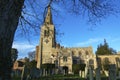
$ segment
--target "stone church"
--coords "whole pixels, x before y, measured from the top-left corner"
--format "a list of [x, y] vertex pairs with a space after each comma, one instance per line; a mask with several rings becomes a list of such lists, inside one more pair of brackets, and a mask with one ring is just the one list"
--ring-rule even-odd
[[[62, 46], [56, 42], [56, 30], [52, 20], [52, 16], [50, 7], [48, 7], [46, 16], [44, 22], [44, 23], [41, 27], [41, 32], [40, 41], [38, 46], [36, 46], [36, 54], [37, 68], [41, 69], [41, 66], [45, 64], [54, 64], [56, 69], [57, 70], [63, 73], [73, 74], [74, 73], [73, 70], [73, 65], [80, 64], [84, 64], [86, 65], [84, 71], [85, 71], [84, 75], [87, 75], [88, 71], [88, 70], [92, 64], [93, 67], [93, 71], [96, 71], [94, 70], [100, 67], [98, 66], [104, 66], [103, 64], [106, 62], [112, 65], [113, 63], [115, 66], [117, 71], [120, 67], [120, 54], [108, 55], [98, 55], [96, 56], [93, 52], [93, 50], [91, 46], [85, 47], [67, 47], [67, 48], [63, 46]], [[100, 69], [106, 73], [106, 75], [108, 75], [108, 74], [104, 68]]]
[[50, 7], [48, 7], [47, 13], [45, 18], [44, 23], [41, 27], [41, 32], [40, 41], [38, 46], [36, 46], [36, 54], [37, 68], [41, 68], [41, 65], [44, 64], [55, 64], [56, 67], [61, 71], [65, 68], [67, 68], [68, 73], [72, 73], [72, 65], [75, 64], [84, 64], [88, 65], [89, 60], [91, 60], [92, 63], [90, 64], [94, 64], [94, 61], [96, 60], [93, 60], [94, 58], [93, 50], [91, 46], [85, 47], [80, 47], [66, 48], [62, 46], [56, 42], [56, 35], [55, 30], [56, 30], [52, 20], [52, 16]]
[[[41, 27], [41, 32], [40, 41], [38, 45], [36, 47], [36, 52], [35, 59], [37, 62], [37, 68], [42, 69], [42, 65], [49, 64], [54, 64], [54, 70], [50, 72], [62, 73], [73, 74], [74, 74], [73, 65], [80, 65], [79, 67], [82, 65], [80, 64], [85, 64], [85, 66], [84, 71], [81, 71], [80, 75], [83, 74], [85, 78], [86, 76], [87, 78], [88, 73], [90, 73], [92, 77], [93, 73], [95, 77], [95, 75], [105, 74], [106, 76], [110, 75], [107, 70], [108, 69], [103, 67], [107, 65], [105, 64], [109, 64], [109, 70], [112, 75], [114, 70], [114, 74], [118, 76], [119, 73], [119, 79], [120, 77], [120, 52], [116, 53], [118, 54], [106, 55], [95, 55], [91, 46], [85, 47], [73, 47], [71, 48], [62, 46], [56, 42], [56, 30], [54, 25], [52, 21], [52, 16], [50, 7], [48, 7], [46, 16], [44, 22], [44, 23]], [[26, 60], [27, 59], [23, 59], [15, 61], [13, 68], [13, 72], [14, 71], [18, 73], [21, 73], [23, 71]], [[110, 70], [110, 66], [111, 64], [112, 68]], [[42, 71], [43, 73], [46, 71]], [[97, 79], [95, 80], [99, 80], [101, 79]], [[79, 68], [78, 72], [80, 70]], [[48, 67], [50, 67], [49, 65]], [[92, 78], [91, 80], [93, 80]], [[116, 80], [115, 78], [114, 80]]]

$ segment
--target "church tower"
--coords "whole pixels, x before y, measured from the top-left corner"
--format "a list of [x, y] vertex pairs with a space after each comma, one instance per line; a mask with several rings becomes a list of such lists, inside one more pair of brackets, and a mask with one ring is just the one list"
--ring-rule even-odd
[[47, 10], [47, 13], [45, 18], [44, 23], [41, 28], [41, 29], [40, 44], [39, 44], [37, 52], [37, 68], [40, 68], [41, 66], [41, 64], [51, 63], [51, 61], [50, 58], [51, 60], [52, 51], [51, 51], [54, 47], [55, 49], [55, 40], [56, 42], [55, 35], [55, 28], [52, 21], [52, 16], [50, 6], [49, 6]]

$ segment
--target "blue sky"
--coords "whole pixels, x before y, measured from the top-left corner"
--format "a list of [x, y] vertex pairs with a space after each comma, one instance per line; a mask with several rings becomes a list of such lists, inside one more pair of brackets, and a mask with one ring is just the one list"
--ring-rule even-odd
[[[120, 51], [120, 20], [120, 16], [112, 16], [112, 15], [104, 19], [95, 26], [95, 25], [88, 24], [88, 21], [87, 23], [86, 19], [79, 17], [81, 16], [72, 15], [68, 13], [65, 13], [61, 15], [60, 14], [61, 18], [60, 18], [52, 21], [55, 23], [55, 26], [60, 33], [64, 33], [64, 35], [60, 36], [58, 36], [58, 42], [60, 42], [60, 44], [66, 47], [83, 47], [92, 46], [93, 48], [93, 50], [94, 54], [96, 50], [98, 45], [101, 43], [103, 43], [104, 39], [106, 39], [110, 47], [111, 47], [117, 51]], [[28, 56], [28, 52], [36, 50], [35, 49], [36, 45], [40, 44], [39, 43], [40, 35], [40, 31], [38, 31], [39, 33], [31, 37], [29, 37], [30, 41], [30, 42], [26, 39], [25, 38], [20, 36], [16, 36], [13, 45], [13, 47], [17, 48], [19, 52], [18, 57], [18, 58], [22, 58], [26, 56]], [[56, 22], [57, 20], [57, 24]], [[92, 27], [92, 31], [91, 29]]]

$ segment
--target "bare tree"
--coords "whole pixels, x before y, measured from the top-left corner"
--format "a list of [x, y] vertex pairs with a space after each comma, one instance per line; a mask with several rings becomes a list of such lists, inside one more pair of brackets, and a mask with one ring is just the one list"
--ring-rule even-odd
[[29, 52], [28, 55], [30, 61], [35, 60], [35, 51], [31, 51], [33, 52]]
[[[15, 32], [18, 27], [18, 21], [21, 26], [22, 32], [29, 33], [33, 31], [33, 30], [36, 31], [38, 26], [41, 24], [37, 25], [35, 24], [42, 23], [44, 20], [44, 16], [40, 16], [43, 15], [44, 15], [49, 4], [51, 7], [53, 12], [56, 12], [57, 10], [58, 9], [54, 7], [54, 5], [58, 5], [62, 8], [60, 9], [64, 8], [70, 12], [77, 14], [82, 14], [88, 17], [88, 20], [94, 23], [94, 21], [98, 21], [105, 17], [106, 16], [115, 12], [116, 8], [113, 4], [114, 3], [112, 2], [116, 0], [111, 1], [109, 0], [26, 0], [24, 5], [24, 0], [0, 0], [0, 80], [11, 80], [11, 78], [10, 76], [12, 67], [11, 64], [11, 49], [14, 37]], [[41, 12], [41, 13], [38, 12], [42, 11]], [[38, 22], [36, 21], [37, 19], [38, 21]], [[44, 6], [43, 4], [44, 2]], [[22, 11], [22, 15], [21, 13]], [[32, 18], [33, 17], [35, 18]], [[28, 27], [29, 26], [31, 27]]]

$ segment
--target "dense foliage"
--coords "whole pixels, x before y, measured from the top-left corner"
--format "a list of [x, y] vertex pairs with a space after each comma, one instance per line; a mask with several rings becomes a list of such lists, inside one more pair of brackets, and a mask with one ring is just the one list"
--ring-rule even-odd
[[98, 55], [109, 55], [116, 54], [116, 51], [112, 48], [110, 48], [107, 42], [105, 41], [107, 40], [104, 40], [104, 44], [102, 45], [103, 44], [98, 45], [98, 47], [96, 53]]

